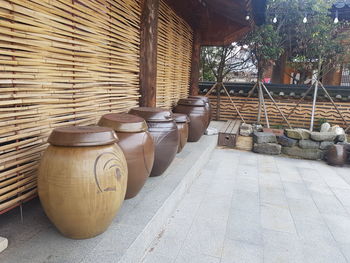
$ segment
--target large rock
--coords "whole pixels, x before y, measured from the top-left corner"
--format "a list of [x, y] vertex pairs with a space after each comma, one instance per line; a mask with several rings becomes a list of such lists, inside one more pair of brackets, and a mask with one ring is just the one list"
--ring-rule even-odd
[[259, 144], [255, 143], [253, 149], [254, 152], [263, 154], [274, 155], [278, 155], [282, 152], [281, 151], [282, 146], [276, 143], [263, 143]]
[[254, 132], [253, 135], [254, 143], [259, 143], [257, 144], [266, 143], [276, 143], [277, 141], [276, 136], [272, 133], [258, 132]]
[[280, 136], [277, 136], [277, 142], [281, 145], [286, 147], [290, 147], [298, 145], [297, 144], [298, 140], [293, 139], [288, 137], [284, 135]]
[[300, 140], [306, 140], [310, 138], [310, 131], [309, 131], [305, 129], [286, 129], [285, 131], [287, 136], [290, 138]]
[[282, 147], [282, 153], [288, 155], [295, 157], [306, 159], [314, 160], [323, 159], [323, 151], [322, 151], [319, 149], [303, 149], [299, 147], [295, 146], [293, 147]]
[[335, 132], [311, 132], [311, 139], [315, 141], [334, 141], [336, 139], [337, 135]]
[[337, 134], [338, 135], [340, 135], [345, 134], [345, 130], [337, 125], [332, 126], [329, 130], [329, 132], [333, 132]]
[[0, 237], [0, 253], [6, 249], [8, 245], [8, 239], [4, 238], [5, 237]]
[[299, 147], [303, 148], [304, 149], [318, 149], [320, 146], [320, 142], [318, 142], [310, 140], [300, 140], [299, 143]]
[[253, 126], [250, 124], [243, 123], [240, 128], [240, 135], [245, 136], [251, 136], [253, 132]]
[[324, 141], [320, 143], [320, 149], [323, 150], [327, 150], [330, 146], [334, 145], [334, 142], [330, 141]]
[[253, 131], [255, 132], [259, 132], [263, 131], [263, 126], [259, 124], [253, 124], [252, 127], [253, 127]]
[[331, 125], [327, 122], [326, 122], [322, 124], [320, 130], [320, 132], [328, 132], [331, 127]]

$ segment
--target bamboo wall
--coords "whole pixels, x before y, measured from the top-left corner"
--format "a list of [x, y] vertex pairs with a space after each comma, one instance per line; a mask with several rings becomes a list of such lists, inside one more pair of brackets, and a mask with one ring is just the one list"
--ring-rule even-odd
[[157, 89], [156, 102], [158, 107], [170, 108], [175, 105], [180, 98], [185, 98], [188, 96], [190, 77], [192, 52], [193, 32], [190, 26], [171, 9], [168, 5], [161, 1], [160, 6], [158, 25], [158, 42], [157, 65]]
[[138, 104], [139, 92], [139, 44], [140, 0], [78, 0], [0, 0], [0, 171], [0, 213], [35, 195], [36, 191], [36, 170], [40, 156], [46, 145], [47, 136], [54, 127], [81, 124], [87, 125], [95, 123], [103, 113], [124, 111]]
[[[327, 101], [318, 102], [315, 114], [315, 126], [317, 127], [321, 119], [326, 120], [333, 125], [337, 125], [346, 128], [341, 118], [331, 103]], [[257, 121], [258, 111], [258, 98], [251, 98], [234, 96], [236, 97], [232, 97], [243, 117], [247, 123], [253, 123]], [[310, 124], [312, 104], [312, 101], [303, 101], [295, 111], [288, 119], [293, 127], [298, 127], [309, 128]], [[220, 120], [227, 120], [239, 118], [232, 104], [227, 96], [221, 96]], [[272, 102], [272, 101], [266, 98], [265, 102], [269, 119], [270, 125], [281, 126], [279, 125], [287, 126], [282, 117]], [[283, 113], [287, 116], [295, 106], [298, 100], [288, 99], [276, 99], [276, 101]], [[350, 123], [350, 102], [336, 102], [336, 103], [346, 120]], [[217, 103], [216, 96], [210, 96], [210, 100], [213, 107], [213, 119], [216, 119], [216, 108]], [[265, 118], [262, 112], [261, 122], [265, 126]]]

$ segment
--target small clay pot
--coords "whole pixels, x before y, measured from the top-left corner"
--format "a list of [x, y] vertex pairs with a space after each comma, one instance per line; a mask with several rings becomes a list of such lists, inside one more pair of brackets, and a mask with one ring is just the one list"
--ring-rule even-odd
[[187, 98], [192, 99], [203, 100], [205, 102], [206, 106], [205, 106], [208, 111], [208, 116], [207, 129], [209, 125], [211, 120], [212, 114], [212, 107], [210, 103], [210, 99], [208, 97], [204, 96], [196, 96], [192, 95]]
[[154, 160], [154, 150], [155, 152], [154, 143], [152, 137], [148, 131], [147, 125], [144, 119], [138, 116], [124, 113], [111, 113], [103, 116], [97, 125], [111, 128], [115, 131], [119, 139], [118, 144], [124, 152], [128, 166], [128, 178], [127, 189], [125, 199], [129, 199], [135, 197], [143, 187], [147, 179], [150, 175]]
[[180, 99], [177, 105], [172, 112], [176, 113], [180, 113], [185, 114], [189, 117], [190, 121], [189, 126], [189, 131], [188, 142], [197, 142], [201, 137], [204, 133], [207, 127], [208, 123], [208, 116], [209, 112], [206, 107], [206, 103], [202, 100], [194, 99]]
[[48, 139], [50, 144], [43, 154], [38, 171], [38, 194], [45, 213], [51, 221], [63, 235], [70, 238], [79, 239], [91, 238], [104, 232], [110, 224], [121, 206], [125, 197], [127, 182], [127, 164], [123, 152], [117, 144], [118, 138], [112, 129], [98, 126], [55, 128]]
[[173, 117], [175, 121], [179, 132], [179, 136], [180, 138], [179, 140], [178, 153], [180, 153], [184, 147], [187, 142], [188, 138], [189, 126], [188, 124], [190, 121], [187, 115], [178, 113], [175, 113], [174, 112]]
[[345, 148], [344, 145], [333, 145], [329, 147], [327, 151], [327, 163], [330, 165], [336, 165], [343, 166], [346, 162], [348, 158], [348, 153]]
[[151, 172], [151, 176], [159, 176], [164, 173], [171, 163], [175, 157], [178, 149], [179, 139], [178, 131], [177, 126], [173, 119], [172, 114], [170, 111], [161, 108], [143, 107], [134, 108], [129, 111], [130, 114], [136, 115], [141, 117], [145, 119], [147, 123], [149, 131], [153, 138], [155, 146], [155, 151], [154, 164]]

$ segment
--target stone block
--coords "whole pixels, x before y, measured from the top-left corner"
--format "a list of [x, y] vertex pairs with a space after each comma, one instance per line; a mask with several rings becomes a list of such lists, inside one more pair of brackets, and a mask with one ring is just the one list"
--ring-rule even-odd
[[243, 123], [240, 128], [240, 135], [245, 136], [251, 136], [253, 132], [253, 128], [251, 124], [249, 124]]
[[281, 145], [280, 145], [276, 143], [261, 143], [259, 144], [255, 143], [253, 149], [254, 152], [264, 154], [273, 155], [277, 155], [281, 154]]
[[254, 132], [253, 135], [254, 143], [260, 144], [263, 143], [276, 143], [277, 141], [276, 136], [272, 133], [258, 132]]
[[253, 148], [253, 139], [252, 137], [242, 136], [237, 136], [236, 144], [236, 148], [240, 150], [244, 150], [251, 151]]
[[327, 150], [330, 146], [334, 145], [334, 142], [328, 141], [324, 141], [320, 143], [320, 149], [323, 150]]
[[328, 132], [331, 127], [331, 125], [327, 122], [326, 122], [322, 124], [320, 130], [320, 132]]
[[342, 135], [337, 135], [336, 139], [334, 140], [337, 142], [347, 142], [347, 138], [346, 134], [340, 134]]
[[263, 132], [272, 133], [276, 135], [276, 136], [280, 136], [284, 134], [284, 130], [282, 129], [275, 129], [267, 128], [263, 128]]
[[286, 129], [285, 132], [288, 137], [294, 139], [301, 140], [305, 140], [310, 138], [310, 131], [309, 131], [305, 129]]
[[0, 237], [0, 253], [5, 250], [8, 246], [8, 240], [6, 238], [2, 237]]
[[334, 141], [336, 139], [337, 135], [335, 132], [311, 132], [311, 139], [315, 141]]
[[292, 147], [297, 145], [298, 142], [299, 141], [288, 137], [284, 135], [280, 135], [282, 136], [277, 136], [277, 142], [281, 145], [287, 147]]
[[322, 151], [319, 149], [303, 149], [299, 147], [295, 146], [293, 147], [282, 147], [282, 153], [288, 155], [295, 157], [304, 158], [302, 159], [318, 160], [323, 158], [323, 151]]
[[310, 140], [300, 140], [299, 143], [299, 147], [305, 149], [318, 149], [320, 146], [320, 142], [318, 142]]

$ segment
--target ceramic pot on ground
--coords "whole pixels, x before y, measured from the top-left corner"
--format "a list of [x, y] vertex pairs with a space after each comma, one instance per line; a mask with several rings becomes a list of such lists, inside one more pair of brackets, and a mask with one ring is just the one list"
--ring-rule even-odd
[[179, 138], [178, 153], [180, 153], [184, 147], [187, 142], [188, 138], [189, 125], [188, 127], [189, 120], [188, 116], [185, 114], [178, 113], [174, 113], [173, 116], [177, 126], [179, 134]]
[[344, 145], [333, 145], [328, 148], [326, 157], [327, 161], [328, 164], [333, 165], [337, 165], [341, 166], [345, 164], [348, 158], [348, 153], [345, 148]]
[[189, 126], [189, 131], [188, 142], [197, 142], [201, 137], [204, 133], [207, 127], [208, 117], [209, 112], [206, 107], [206, 103], [202, 100], [194, 99], [179, 99], [177, 106], [173, 109], [174, 113], [180, 113], [185, 114], [189, 117], [190, 121]]
[[101, 126], [112, 128], [116, 133], [119, 139], [118, 144], [124, 152], [128, 166], [128, 179], [126, 195], [125, 199], [129, 199], [137, 195], [144, 185], [146, 180], [150, 175], [153, 166], [155, 149], [152, 137], [148, 131], [147, 125], [144, 119], [138, 116], [124, 113], [111, 113], [103, 116], [98, 123]]
[[209, 98], [205, 96], [196, 96], [192, 95], [187, 98], [192, 99], [199, 99], [204, 101], [206, 105], [206, 109], [208, 110], [208, 118], [207, 129], [209, 125], [211, 120], [212, 113], [212, 109]]
[[106, 230], [116, 215], [123, 202], [125, 196], [127, 183], [127, 164], [123, 152], [117, 144], [118, 138], [112, 129], [98, 126], [80, 126], [54, 129], [48, 140], [50, 144], [44, 153], [39, 166], [38, 175], [38, 194], [42, 205], [46, 214], [51, 221], [63, 235], [70, 238], [79, 239], [91, 238], [100, 234]]
[[140, 107], [138, 108], [134, 108], [129, 111], [130, 114], [136, 115], [141, 117], [145, 119], [147, 123], [149, 131], [153, 138], [155, 146], [155, 151], [154, 164], [151, 172], [151, 176], [159, 176], [164, 173], [171, 163], [175, 157], [177, 152], [179, 139], [178, 130], [176, 124], [173, 119], [171, 112], [167, 110], [159, 108], [145, 107]]

